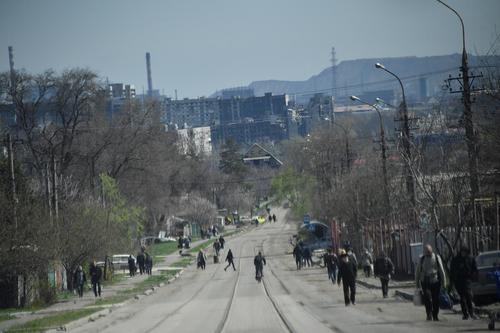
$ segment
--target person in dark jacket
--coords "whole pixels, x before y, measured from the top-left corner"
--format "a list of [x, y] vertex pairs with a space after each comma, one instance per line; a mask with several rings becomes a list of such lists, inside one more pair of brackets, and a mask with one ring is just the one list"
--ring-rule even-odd
[[145, 256], [145, 268], [146, 272], [148, 275], [152, 275], [153, 259], [149, 253], [146, 253]]
[[293, 256], [294, 256], [297, 268], [297, 270], [300, 270], [302, 267], [302, 250], [299, 244], [296, 244], [293, 251]]
[[313, 265], [311, 253], [311, 251], [307, 246], [303, 248], [303, 257], [308, 267], [314, 266]]
[[277, 220], [277, 218], [275, 214], [273, 214], [272, 217], [274, 224]]
[[261, 279], [263, 276], [263, 266], [266, 265], [266, 261], [264, 257], [260, 251], [259, 251], [257, 255], [254, 259], [254, 264], [256, 271], [256, 277], [257, 279], [260, 275]]
[[85, 273], [82, 268], [82, 266], [78, 266], [78, 267], [74, 275], [74, 284], [77, 290], [79, 297], [81, 298], [83, 295], [84, 286], [86, 281], [86, 277]]
[[388, 298], [388, 285], [392, 275], [394, 274], [394, 266], [390, 258], [382, 251], [376, 259], [374, 265], [374, 275], [380, 278], [383, 298]]
[[130, 277], [134, 276], [136, 271], [135, 259], [131, 256], [133, 255], [129, 255], [128, 262], [129, 273]]
[[218, 256], [219, 256], [219, 252], [221, 248], [221, 247], [220, 243], [218, 239], [216, 239], [215, 243], [214, 241], [213, 247], [215, 251], [215, 255]]
[[345, 304], [347, 306], [351, 305], [349, 304], [355, 305], [356, 283], [357, 271], [357, 267], [354, 262], [352, 262], [344, 250], [341, 254], [339, 264], [339, 270], [337, 280], [338, 286], [342, 280], [344, 294]]
[[457, 256], [452, 259], [450, 269], [450, 278], [456, 289], [460, 297], [460, 302], [464, 320], [471, 318], [476, 320], [472, 303], [472, 295], [471, 284], [473, 280], [477, 278], [478, 271], [475, 260], [470, 254], [468, 247], [463, 246]]
[[206, 265], [205, 255], [204, 254], [202, 250], [201, 249], [198, 253], [197, 258], [197, 267], [202, 269], [203, 270], [205, 269]]
[[101, 268], [97, 266], [95, 260], [90, 266], [89, 272], [90, 274], [92, 287], [95, 297], [99, 296], [100, 298], [101, 296], [101, 284], [102, 272]]
[[337, 266], [337, 259], [335, 255], [332, 250], [333, 249], [328, 249], [328, 251], [324, 256], [323, 258], [325, 267], [327, 268], [328, 278], [330, 280], [334, 283], [336, 282]]
[[234, 263], [234, 257], [232, 252], [230, 248], [229, 250], [226, 257], [225, 261], [229, 263], [228, 264], [224, 269], [226, 271], [228, 267], [230, 267], [232, 265], [234, 271], [236, 271]]
[[220, 248], [223, 249], [224, 249], [225, 240], [221, 234], [219, 238]]
[[144, 273], [145, 273], [145, 258], [144, 254], [141, 249], [141, 252], [138, 253], [137, 258], [137, 263], [139, 267], [139, 271], [141, 275]]

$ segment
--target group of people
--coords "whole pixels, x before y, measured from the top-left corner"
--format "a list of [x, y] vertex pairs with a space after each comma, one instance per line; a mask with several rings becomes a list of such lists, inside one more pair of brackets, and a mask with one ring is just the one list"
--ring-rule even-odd
[[[415, 275], [417, 288], [421, 294], [425, 308], [428, 321], [439, 321], [440, 291], [448, 289], [448, 282], [444, 265], [440, 256], [434, 252], [431, 245], [427, 244], [418, 262]], [[449, 281], [452, 283], [460, 298], [461, 307], [464, 320], [477, 318], [473, 310], [471, 284], [477, 277], [478, 272], [474, 258], [470, 254], [470, 250], [463, 245], [457, 255], [452, 258], [449, 271], [450, 275]], [[356, 305], [356, 282], [358, 265], [356, 257], [351, 249], [340, 249], [338, 257], [330, 248], [323, 257], [324, 264], [327, 270], [328, 279], [335, 283], [343, 285], [345, 305]], [[380, 252], [374, 261], [371, 253], [365, 250], [362, 259], [361, 265], [366, 276], [369, 277], [373, 267], [373, 275], [380, 279], [382, 294], [384, 298], [388, 298], [389, 282], [394, 274], [394, 265], [390, 258], [384, 252]], [[294, 254], [297, 261], [297, 254], [301, 252], [295, 247]], [[298, 261], [296, 269], [300, 269], [300, 261]]]
[[141, 251], [137, 254], [137, 258], [135, 260], [132, 255], [129, 256], [128, 261], [129, 274], [132, 278], [136, 273], [138, 267], [140, 275], [145, 274], [150, 275], [152, 274], [153, 260], [152, 256], [143, 249], [145, 248], [141, 248]]
[[309, 267], [313, 266], [312, 255], [310, 248], [304, 245], [303, 242], [298, 242], [294, 247], [293, 252], [293, 256], [295, 260], [296, 264], [297, 270], [299, 270], [304, 267]]
[[[89, 269], [90, 278], [93, 292], [96, 297], [101, 297], [102, 290], [101, 287], [101, 282], [103, 274], [101, 267], [99, 267], [95, 261], [90, 264]], [[87, 280], [86, 275], [81, 265], [79, 265], [76, 270], [73, 277], [73, 282], [78, 294], [80, 298], [83, 297], [83, 293], [85, 288], [85, 284]]]

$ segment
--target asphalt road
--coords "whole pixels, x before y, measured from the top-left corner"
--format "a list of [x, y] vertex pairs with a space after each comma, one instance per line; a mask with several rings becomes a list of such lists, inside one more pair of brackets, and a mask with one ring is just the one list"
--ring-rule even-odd
[[[315, 267], [296, 271], [294, 261], [289, 252], [289, 238], [296, 230], [294, 225], [285, 222], [285, 210], [275, 208], [274, 212], [278, 217], [278, 223], [263, 225], [226, 243], [226, 251], [230, 248], [235, 256], [236, 272], [231, 268], [224, 272], [225, 263], [215, 264], [210, 260], [205, 271], [197, 270], [194, 264], [188, 268], [181, 277], [173, 283], [157, 290], [154, 294], [117, 309], [107, 316], [74, 329], [73, 332], [316, 332], [471, 332], [486, 331], [486, 321], [462, 321], [460, 316], [444, 310], [440, 313], [441, 322], [426, 322], [424, 307], [415, 307], [410, 303], [394, 297], [383, 299], [378, 291], [358, 287], [357, 305], [344, 307], [342, 289], [328, 281], [324, 269]], [[258, 283], [254, 277], [253, 257], [259, 250], [263, 251], [267, 261], [262, 282]]]

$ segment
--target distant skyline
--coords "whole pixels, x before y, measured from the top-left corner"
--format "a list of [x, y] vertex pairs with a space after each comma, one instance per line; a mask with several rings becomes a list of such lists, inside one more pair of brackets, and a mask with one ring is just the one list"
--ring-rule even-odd
[[[145, 53], [151, 52], [153, 87], [172, 97], [176, 88], [180, 98], [207, 96], [219, 89], [245, 85], [257, 80], [304, 80], [330, 66], [330, 48], [335, 45], [338, 61], [364, 58], [443, 55], [461, 52], [461, 32], [458, 17], [435, 0], [249, 0], [147, 0], [141, 1], [119, 0], [0, 0], [0, 71], [9, 70], [7, 46], [14, 46], [16, 68], [36, 73], [52, 68], [58, 71], [73, 67], [87, 67], [97, 72], [103, 79], [135, 85], [138, 94], [147, 89]], [[456, 9], [465, 20], [468, 53], [486, 54], [500, 32], [500, 0], [448, 0], [447, 3]]]

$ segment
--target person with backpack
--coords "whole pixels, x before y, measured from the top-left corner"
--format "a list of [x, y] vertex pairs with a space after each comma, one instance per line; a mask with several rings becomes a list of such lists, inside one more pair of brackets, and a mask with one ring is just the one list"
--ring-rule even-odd
[[383, 298], [388, 298], [388, 285], [392, 275], [394, 274], [394, 267], [393, 263], [389, 257], [382, 251], [379, 256], [376, 258], [374, 266], [374, 275], [380, 279]]
[[457, 256], [452, 259], [450, 267], [450, 279], [455, 287], [460, 297], [461, 309], [462, 309], [463, 319], [466, 320], [470, 318], [477, 319], [476, 315], [474, 314], [474, 310], [472, 302], [472, 295], [471, 284], [473, 280], [477, 278], [478, 271], [476, 263], [474, 259], [470, 254], [469, 248], [465, 246], [462, 246]]
[[86, 281], [86, 277], [85, 273], [82, 268], [82, 266], [78, 266], [74, 276], [74, 284], [76, 287], [78, 294], [80, 298], [83, 297], [83, 293], [84, 287]]
[[439, 297], [441, 288], [446, 289], [447, 283], [444, 269], [441, 258], [438, 254], [434, 253], [431, 245], [427, 244], [424, 249], [424, 253], [421, 257], [416, 272], [416, 285], [422, 292], [424, 302], [427, 316], [427, 320], [439, 321], [438, 315], [439, 313]]
[[337, 280], [338, 286], [342, 280], [344, 294], [345, 306], [354, 305], [357, 303], [355, 301], [356, 287], [357, 267], [355, 263], [351, 261], [347, 253], [343, 250], [341, 250], [340, 257], [339, 266], [339, 270]]
[[228, 264], [224, 269], [226, 271], [228, 267], [230, 267], [232, 265], [234, 271], [236, 271], [234, 263], [234, 257], [232, 252], [230, 248], [227, 254], [226, 259], [225, 261], [229, 263]]

